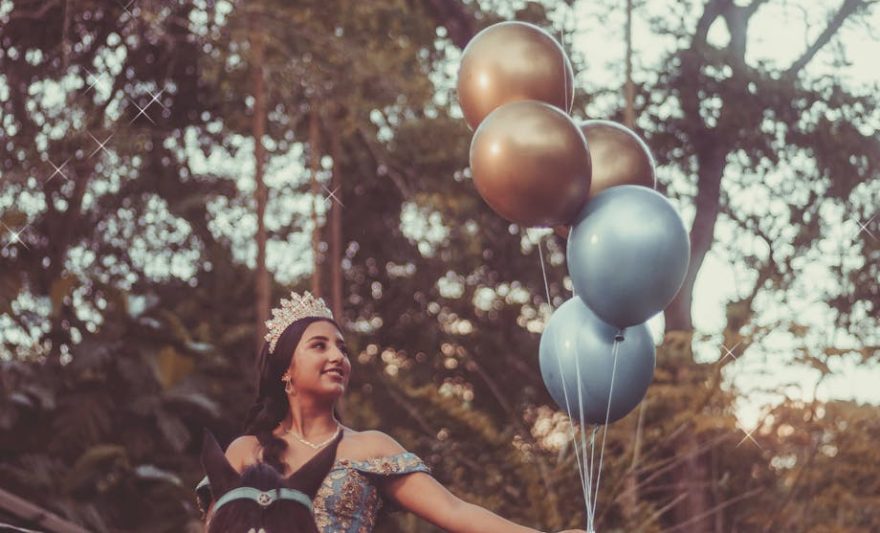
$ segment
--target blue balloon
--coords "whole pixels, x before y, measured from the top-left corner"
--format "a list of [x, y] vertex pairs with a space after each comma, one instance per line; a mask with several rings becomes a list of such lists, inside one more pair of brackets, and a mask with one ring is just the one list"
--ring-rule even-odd
[[576, 218], [567, 245], [568, 267], [575, 293], [603, 320], [621, 328], [642, 323], [665, 308], [675, 296], [684, 281], [690, 257], [690, 245], [688, 232], [675, 208], [663, 195], [649, 188], [633, 185], [623, 185], [609, 188], [592, 198]]
[[616, 365], [613, 354], [615, 339], [621, 330], [602, 321], [576, 296], [561, 305], [552, 315], [541, 337], [539, 359], [542, 378], [555, 403], [577, 423], [583, 413], [584, 423], [605, 425], [610, 396], [610, 412], [607, 419], [609, 423], [624, 417], [643, 399], [652, 380], [655, 366], [655, 349], [652, 336], [646, 323], [630, 327], [622, 331], [623, 339], [617, 342]]

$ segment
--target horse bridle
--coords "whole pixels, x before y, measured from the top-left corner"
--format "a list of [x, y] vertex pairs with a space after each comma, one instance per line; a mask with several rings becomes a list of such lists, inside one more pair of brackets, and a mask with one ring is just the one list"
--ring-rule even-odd
[[225, 504], [235, 500], [243, 499], [252, 500], [259, 504], [264, 509], [277, 501], [283, 500], [294, 501], [300, 503], [312, 513], [312, 501], [306, 494], [296, 489], [284, 488], [272, 489], [264, 491], [251, 487], [239, 487], [226, 493], [218, 499], [213, 509], [214, 513], [218, 510]]

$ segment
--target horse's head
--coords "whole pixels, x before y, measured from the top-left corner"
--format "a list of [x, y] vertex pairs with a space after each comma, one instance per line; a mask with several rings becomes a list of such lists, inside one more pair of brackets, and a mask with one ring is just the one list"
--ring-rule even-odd
[[214, 498], [214, 507], [208, 518], [208, 533], [222, 532], [247, 533], [252, 530], [256, 533], [319, 533], [312, 516], [311, 499], [315, 493], [308, 494], [302, 490], [302, 485], [291, 478], [286, 479], [272, 467], [262, 462], [249, 466], [240, 475], [229, 462], [216, 440], [210, 433], [206, 433], [202, 451], [202, 460]]

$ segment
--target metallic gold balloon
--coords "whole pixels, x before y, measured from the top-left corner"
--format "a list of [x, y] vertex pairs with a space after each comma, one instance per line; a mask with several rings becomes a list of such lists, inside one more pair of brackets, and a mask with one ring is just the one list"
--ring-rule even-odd
[[602, 120], [589, 120], [581, 123], [580, 127], [587, 141], [592, 161], [592, 182], [590, 192], [591, 198], [607, 188], [615, 186], [629, 184], [655, 188], [655, 167], [653, 158], [648, 147], [633, 131], [618, 123]]
[[551, 226], [571, 223], [585, 204], [589, 195], [591, 169], [589, 152], [584, 137], [577, 125], [563, 111], [546, 103], [534, 101], [519, 101], [503, 105], [487, 116], [475, 133], [470, 146], [470, 163], [476, 188], [491, 208], [507, 220], [526, 226]]
[[556, 40], [545, 31], [531, 24], [520, 22], [502, 22], [484, 29], [471, 40], [463, 52], [457, 84], [460, 105], [466, 120], [472, 129], [476, 129], [483, 119], [496, 108], [506, 103], [521, 100], [536, 100], [549, 103], [569, 113], [573, 102], [573, 73], [570, 61]]

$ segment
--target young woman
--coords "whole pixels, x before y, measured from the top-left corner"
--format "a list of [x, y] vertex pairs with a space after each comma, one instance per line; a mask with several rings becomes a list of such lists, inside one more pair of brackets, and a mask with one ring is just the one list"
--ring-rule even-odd
[[[245, 434], [232, 442], [224, 455], [239, 473], [250, 465], [262, 462], [270, 465], [286, 476], [296, 472], [329, 445], [336, 446], [335, 459], [312, 503], [315, 522], [322, 533], [367, 533], [371, 531], [380, 508], [384, 505], [404, 509], [445, 530], [452, 532], [533, 533], [537, 530], [515, 524], [483, 508], [459, 499], [433, 478], [426, 464], [388, 435], [379, 431], [356, 431], [342, 425], [334, 416], [334, 406], [347, 388], [352, 368], [342, 333], [323, 301], [307, 292], [302, 296], [292, 292], [290, 301], [282, 299], [282, 308], [273, 310], [273, 319], [268, 322], [267, 342], [262, 351], [258, 398], [248, 417]], [[204, 479], [197, 489], [203, 508], [210, 501], [210, 492]]]

